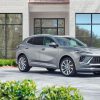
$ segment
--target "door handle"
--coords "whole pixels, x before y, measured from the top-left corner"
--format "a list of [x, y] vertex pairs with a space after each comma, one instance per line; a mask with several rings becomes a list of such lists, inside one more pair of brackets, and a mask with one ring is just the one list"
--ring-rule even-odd
[[45, 49], [46, 48], [42, 48], [43, 52]]
[[28, 47], [24, 48], [27, 49], [28, 49]]

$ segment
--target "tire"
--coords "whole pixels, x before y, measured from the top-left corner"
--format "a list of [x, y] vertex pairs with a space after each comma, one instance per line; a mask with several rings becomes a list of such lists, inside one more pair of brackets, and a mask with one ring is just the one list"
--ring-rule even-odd
[[28, 61], [25, 55], [21, 55], [18, 59], [18, 67], [21, 72], [28, 72], [29, 71], [31, 67], [29, 66]]
[[100, 75], [100, 72], [93, 72], [95, 76], [96, 75]]
[[76, 73], [75, 65], [73, 61], [70, 57], [65, 57], [67, 58], [63, 58], [60, 63], [60, 69], [61, 73], [65, 76], [74, 76]]
[[53, 72], [57, 69], [50, 68], [47, 68], [47, 69], [49, 72]]

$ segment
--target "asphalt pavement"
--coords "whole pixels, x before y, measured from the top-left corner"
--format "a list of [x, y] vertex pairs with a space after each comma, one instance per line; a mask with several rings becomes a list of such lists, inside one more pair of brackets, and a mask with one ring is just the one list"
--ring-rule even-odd
[[84, 100], [100, 100], [100, 76], [96, 76], [91, 73], [79, 73], [77, 76], [73, 77], [66, 77], [61, 74], [59, 70], [58, 70], [53, 73], [48, 72], [46, 69], [42, 68], [32, 68], [29, 72], [25, 73], [19, 72], [18, 68], [4, 67], [5, 68], [0, 68], [0, 80], [4, 82], [6, 81], [15, 80], [31, 79], [35, 81], [37, 85], [38, 90], [42, 90], [40, 89], [46, 86], [69, 86], [69, 85], [73, 87], [75, 87], [79, 89], [84, 98]]

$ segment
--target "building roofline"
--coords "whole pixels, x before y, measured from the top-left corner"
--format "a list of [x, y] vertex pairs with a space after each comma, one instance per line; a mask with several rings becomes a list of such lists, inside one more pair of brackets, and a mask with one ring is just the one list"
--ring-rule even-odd
[[69, 0], [29, 0], [29, 4], [69, 4]]

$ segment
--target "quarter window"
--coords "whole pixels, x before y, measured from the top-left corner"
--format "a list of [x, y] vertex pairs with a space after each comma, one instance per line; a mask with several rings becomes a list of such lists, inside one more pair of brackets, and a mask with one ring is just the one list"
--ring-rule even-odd
[[43, 45], [43, 41], [44, 37], [35, 37], [33, 38], [32, 38], [27, 42], [34, 45]]

